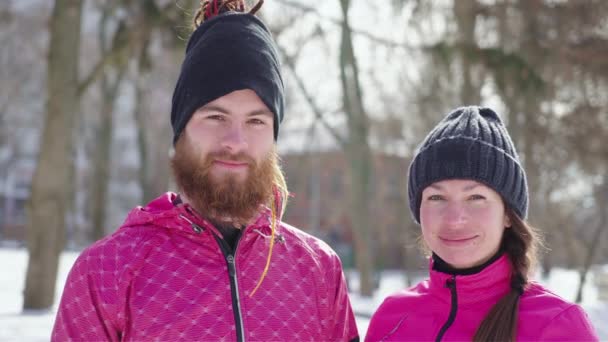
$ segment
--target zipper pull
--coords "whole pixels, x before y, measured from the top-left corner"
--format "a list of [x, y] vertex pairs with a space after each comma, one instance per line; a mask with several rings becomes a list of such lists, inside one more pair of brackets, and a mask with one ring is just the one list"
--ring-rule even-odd
[[453, 275], [452, 278], [447, 279], [446, 282], [445, 287], [450, 288], [448, 289], [453, 289], [455, 288], [456, 280], [456, 275]]
[[228, 254], [230, 255], [227, 255], [226, 259], [228, 263], [228, 267], [230, 276], [235, 276], [236, 272], [235, 261], [234, 257], [232, 254]]

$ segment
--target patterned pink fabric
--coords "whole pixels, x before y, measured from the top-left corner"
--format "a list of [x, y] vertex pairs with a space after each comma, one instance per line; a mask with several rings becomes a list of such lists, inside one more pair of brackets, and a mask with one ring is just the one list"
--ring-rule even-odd
[[[390, 296], [383, 302], [371, 319], [365, 340], [370, 342], [383, 341], [434, 341], [449, 317], [451, 306], [451, 290], [445, 286], [447, 280], [453, 276], [430, 269], [430, 278], [411, 288]], [[598, 338], [587, 316], [580, 306], [567, 302], [536, 283], [532, 283], [526, 290], [520, 300], [518, 319], [517, 341], [597, 341]], [[503, 256], [476, 275], [456, 276], [456, 285], [458, 304], [455, 320], [443, 336], [442, 341], [471, 341], [479, 325], [494, 304], [510, 290], [510, 280], [511, 266], [507, 257]]]
[[[89, 247], [78, 258], [69, 275], [62, 297], [52, 335], [52, 341], [120, 341], [220, 341], [237, 339], [227, 263], [213, 234], [218, 232], [209, 223], [191, 214], [187, 205], [173, 205], [176, 194], [168, 193], [143, 208], [139, 207], [131, 212], [123, 226], [113, 234]], [[339, 258], [327, 244], [286, 224], [281, 224], [276, 231], [282, 238], [275, 244], [269, 271], [261, 286], [250, 299], [249, 295], [261, 276], [268, 252], [270, 230], [268, 213], [263, 213], [255, 223], [246, 228], [239, 242], [235, 258], [244, 331], [246, 341], [269, 341], [286, 340], [309, 341], [343, 341], [355, 339], [358, 335]], [[203, 228], [200, 232], [192, 223]]]

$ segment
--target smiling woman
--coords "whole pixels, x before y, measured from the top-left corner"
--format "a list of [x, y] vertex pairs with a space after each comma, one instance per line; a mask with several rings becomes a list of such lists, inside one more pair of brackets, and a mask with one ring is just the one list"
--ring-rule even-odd
[[434, 183], [423, 190], [420, 211], [421, 224], [424, 240], [430, 249], [450, 265], [456, 268], [464, 268], [477, 266], [483, 264], [498, 252], [504, 230], [510, 226], [510, 221], [505, 211], [505, 207], [500, 195], [489, 187], [472, 180], [451, 179]]
[[430, 278], [405, 291], [389, 296], [372, 317], [365, 341], [472, 340], [476, 341], [553, 340], [598, 340], [595, 332], [581, 307], [568, 302], [528, 279], [535, 261], [538, 242], [537, 232], [524, 221], [528, 208], [528, 193], [526, 177], [511, 139], [499, 116], [489, 108], [462, 107], [448, 114], [428, 135], [421, 145], [410, 166], [408, 191], [411, 211], [415, 220], [420, 223], [424, 242], [432, 252], [430, 263]]

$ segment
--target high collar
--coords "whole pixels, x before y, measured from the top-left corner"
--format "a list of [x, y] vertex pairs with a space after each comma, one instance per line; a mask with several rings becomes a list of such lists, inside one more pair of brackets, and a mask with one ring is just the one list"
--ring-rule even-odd
[[450, 292], [446, 285], [449, 279], [455, 280], [458, 299], [459, 304], [464, 305], [490, 301], [495, 302], [506, 294], [510, 289], [510, 281], [512, 270], [511, 262], [506, 254], [502, 254], [496, 260], [480, 270], [477, 273], [465, 275], [445, 273], [437, 270], [433, 267], [435, 262], [431, 258], [429, 267], [430, 277], [430, 290], [434, 293], [447, 301], [450, 301]]
[[437, 271], [454, 275], [470, 275], [478, 273], [493, 263], [503, 255], [504, 251], [501, 249], [493, 256], [488, 260], [482, 264], [477, 266], [461, 269], [452, 267], [435, 253], [432, 254], [432, 262], [433, 260], [432, 268]]
[[[210, 221], [203, 218], [199, 215], [186, 203], [182, 203], [179, 199], [179, 194], [168, 192], [154, 200], [144, 207], [137, 207], [130, 212], [122, 227], [152, 225], [161, 226], [168, 229], [180, 231], [184, 233], [199, 235], [201, 230], [210, 230], [218, 234], [218, 231]], [[270, 209], [264, 207], [254, 221], [243, 230], [243, 233], [256, 229], [265, 234], [270, 234], [270, 229], [271, 214]]]

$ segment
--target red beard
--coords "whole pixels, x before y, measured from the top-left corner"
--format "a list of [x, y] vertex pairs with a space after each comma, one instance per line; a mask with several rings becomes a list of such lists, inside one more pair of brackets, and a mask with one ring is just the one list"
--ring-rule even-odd
[[[226, 151], [213, 152], [208, 154], [202, 159], [194, 151], [192, 147], [183, 136], [176, 144], [174, 157], [172, 161], [172, 168], [178, 187], [186, 196], [191, 206], [195, 209], [204, 217], [213, 221], [230, 221], [235, 225], [245, 225], [260, 212], [260, 206], [271, 202], [273, 194], [273, 172], [276, 168], [278, 158], [274, 149], [258, 164], [253, 158], [243, 153], [233, 155]], [[235, 175], [228, 173], [218, 177], [209, 173], [215, 159], [248, 163], [246, 178], [241, 180]]]

